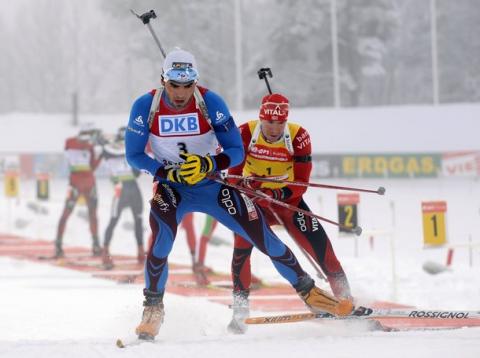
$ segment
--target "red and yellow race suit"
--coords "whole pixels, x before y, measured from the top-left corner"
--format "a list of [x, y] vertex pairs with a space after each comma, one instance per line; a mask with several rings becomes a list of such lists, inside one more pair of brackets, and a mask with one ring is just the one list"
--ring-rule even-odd
[[97, 198], [96, 183], [94, 173], [102, 158], [95, 155], [94, 144], [89, 140], [84, 140], [78, 137], [71, 137], [66, 140], [65, 147], [65, 154], [70, 173], [69, 180], [69, 187], [64, 209], [58, 224], [56, 242], [57, 240], [57, 246], [61, 247], [63, 235], [66, 227], [66, 223], [78, 200], [82, 196], [85, 200], [89, 214], [89, 224], [92, 237], [95, 241], [98, 240], [98, 226], [96, 210], [97, 208]]
[[[259, 121], [251, 121], [240, 126], [241, 135], [246, 153], [244, 162], [240, 165], [230, 170], [229, 173], [246, 176], [261, 176], [290, 181], [297, 181], [308, 182], [312, 168], [311, 159], [311, 143], [309, 134], [305, 129], [297, 124], [288, 122], [284, 134], [280, 140], [274, 143], [267, 142], [261, 133]], [[297, 204], [302, 195], [306, 191], [305, 187], [289, 185], [278, 183], [269, 183], [263, 182], [259, 188], [288, 188], [288, 197], [285, 198], [287, 202]]]
[[[303, 127], [294, 123], [287, 123], [284, 134], [277, 142], [273, 143], [268, 142], [261, 133], [260, 121], [254, 120], [240, 126], [241, 134], [245, 151], [245, 159], [242, 164], [229, 170], [229, 174], [233, 175], [250, 176], [262, 176], [289, 181], [308, 182], [312, 168], [311, 155], [311, 142], [309, 134]], [[340, 263], [336, 257], [329, 239], [318, 219], [262, 200], [259, 203], [262, 207], [270, 225], [279, 224], [284, 226], [288, 232], [295, 240], [320, 266], [328, 279], [334, 294], [340, 297], [351, 297], [348, 281]], [[235, 240], [232, 264], [232, 276], [235, 290], [248, 290], [251, 282], [250, 261], [252, 245], [235, 233]], [[283, 183], [271, 183], [263, 182], [257, 186], [261, 189], [281, 189], [283, 201], [296, 206], [304, 210], [310, 211], [302, 197], [307, 187], [290, 185]]]

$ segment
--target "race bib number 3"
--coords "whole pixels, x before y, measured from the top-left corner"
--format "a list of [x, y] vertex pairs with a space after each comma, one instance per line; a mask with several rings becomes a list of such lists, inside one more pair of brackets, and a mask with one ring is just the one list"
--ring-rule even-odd
[[197, 113], [192, 113], [188, 114], [174, 115], [163, 116], [159, 116], [159, 132], [160, 136], [183, 136], [196, 135], [200, 134], [200, 125], [198, 115]]

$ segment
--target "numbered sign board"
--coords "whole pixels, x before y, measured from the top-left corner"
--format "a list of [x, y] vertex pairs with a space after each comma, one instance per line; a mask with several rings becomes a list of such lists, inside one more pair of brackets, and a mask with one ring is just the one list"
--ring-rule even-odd
[[44, 173], [37, 175], [37, 198], [38, 200], [47, 201], [49, 198], [49, 175]]
[[11, 197], [9, 198], [18, 197], [19, 193], [19, 173], [15, 171], [7, 171], [6, 173], [5, 171], [4, 182], [4, 192], [6, 197]]
[[424, 244], [430, 246], [435, 246], [444, 245], [446, 242], [446, 225], [445, 216], [447, 209], [447, 205], [445, 201], [431, 201], [429, 202], [422, 202], [423, 230]]
[[360, 198], [358, 193], [350, 194], [341, 194], [337, 194], [338, 211], [339, 223], [347, 228], [339, 227], [339, 232], [349, 232], [348, 228], [353, 228], [358, 226], [358, 211], [357, 207]]

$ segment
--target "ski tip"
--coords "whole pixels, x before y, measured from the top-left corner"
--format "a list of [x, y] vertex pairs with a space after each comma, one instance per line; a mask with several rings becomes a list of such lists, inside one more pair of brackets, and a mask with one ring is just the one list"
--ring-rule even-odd
[[137, 346], [146, 343], [153, 343], [155, 342], [154, 338], [156, 337], [149, 335], [139, 335], [138, 338], [137, 338], [130, 340], [123, 341], [122, 339], [117, 339], [116, 342], [116, 346], [119, 348], [126, 348], [134, 346]]

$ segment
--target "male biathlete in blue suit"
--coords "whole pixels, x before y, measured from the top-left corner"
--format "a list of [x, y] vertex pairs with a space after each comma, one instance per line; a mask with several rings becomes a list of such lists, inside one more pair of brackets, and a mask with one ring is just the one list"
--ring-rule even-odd
[[[177, 49], [167, 54], [163, 67], [162, 86], [138, 98], [133, 105], [126, 133], [126, 156], [130, 166], [152, 174], [156, 182], [156, 190], [151, 201], [150, 224], [153, 235], [152, 243], [149, 248], [145, 268], [144, 310], [141, 322], [135, 330], [140, 339], [153, 339], [158, 333], [164, 317], [163, 297], [168, 274], [168, 257], [174, 242], [178, 225], [187, 212], [201, 212], [212, 216], [224, 225], [250, 242], [263, 253], [269, 256], [278, 272], [292, 285], [312, 312], [325, 311], [337, 315], [348, 315], [354, 307], [350, 300], [340, 300], [315, 286], [313, 279], [302, 269], [293, 253], [270, 229], [260, 208], [240, 191], [207, 178], [211, 174], [240, 164], [245, 156], [240, 133], [226, 105], [220, 96], [205, 88], [197, 86], [198, 73], [194, 56], [188, 52]], [[144, 150], [150, 141], [153, 158], [147, 155]], [[224, 150], [216, 155], [218, 143]]]

